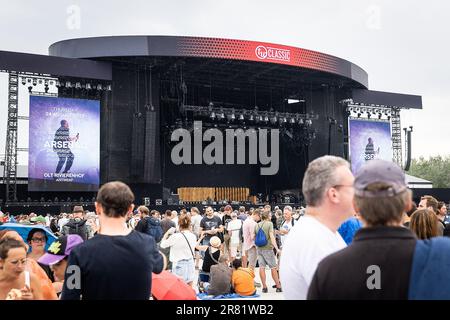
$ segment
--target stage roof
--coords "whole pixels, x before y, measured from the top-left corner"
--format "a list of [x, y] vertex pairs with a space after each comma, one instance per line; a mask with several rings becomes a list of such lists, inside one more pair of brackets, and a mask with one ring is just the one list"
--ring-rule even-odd
[[109, 37], [100, 37], [65, 40], [52, 44], [49, 49], [49, 55], [70, 58], [99, 59], [119, 57], [166, 57], [215, 59], [254, 62], [260, 64], [276, 66], [288, 66], [317, 73], [336, 75], [345, 78], [354, 82], [353, 87], [368, 88], [368, 75], [362, 68], [346, 60], [323, 53], [300, 48], [263, 42], [228, 39], [197, 37], [160, 36], [113, 36]]
[[4, 51], [0, 51], [0, 70], [34, 73], [47, 74], [54, 76], [63, 76], [105, 80], [112, 80], [112, 73], [111, 64], [107, 62], [79, 59], [75, 59], [59, 57], [54, 57], [43, 55], [13, 52]]

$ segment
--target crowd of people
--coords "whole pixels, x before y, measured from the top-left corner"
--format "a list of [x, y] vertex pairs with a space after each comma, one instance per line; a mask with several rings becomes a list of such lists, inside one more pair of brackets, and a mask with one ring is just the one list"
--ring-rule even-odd
[[[450, 239], [441, 236], [450, 234], [450, 225], [446, 224], [447, 205], [431, 196], [423, 196], [416, 207], [412, 193], [407, 187], [403, 171], [393, 163], [380, 160], [369, 161], [354, 177], [346, 160], [332, 156], [325, 156], [312, 161], [305, 172], [302, 188], [307, 208], [277, 207], [266, 206], [252, 208], [225, 206], [216, 211], [211, 206], [161, 212], [142, 206], [134, 207], [134, 195], [128, 186], [120, 182], [111, 182], [102, 186], [98, 192], [94, 212], [84, 211], [82, 206], [75, 206], [72, 213], [57, 216], [9, 215], [2, 217], [3, 222], [16, 222], [25, 225], [35, 225], [24, 240], [15, 230], [0, 230], [0, 299], [150, 299], [152, 290], [152, 275], [167, 270], [201, 294], [217, 296], [233, 293], [243, 297], [271, 292], [282, 293], [286, 299], [391, 299], [450, 298], [450, 289], [444, 281], [449, 277], [438, 271], [450, 261]], [[49, 233], [56, 235], [57, 239], [46, 249]], [[268, 287], [267, 272], [275, 284]], [[260, 283], [254, 279], [257, 267]]]

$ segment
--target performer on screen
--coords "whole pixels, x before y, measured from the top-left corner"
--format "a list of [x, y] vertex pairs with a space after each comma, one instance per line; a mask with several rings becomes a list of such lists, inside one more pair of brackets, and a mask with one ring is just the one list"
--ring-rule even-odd
[[366, 161], [375, 159], [375, 155], [378, 154], [379, 154], [380, 150], [379, 146], [376, 151], [374, 146], [373, 141], [371, 137], [369, 137], [368, 140], [368, 142], [365, 148], [365, 159]]
[[63, 173], [67, 173], [70, 169], [73, 163], [74, 159], [74, 154], [71, 152], [70, 147], [72, 141], [78, 141], [79, 137], [79, 133], [74, 137], [70, 137], [69, 130], [69, 124], [67, 120], [61, 120], [61, 126], [55, 133], [54, 141], [53, 146], [53, 150], [58, 153], [59, 161], [56, 168], [56, 173], [60, 172], [65, 162], [66, 164], [65, 168]]

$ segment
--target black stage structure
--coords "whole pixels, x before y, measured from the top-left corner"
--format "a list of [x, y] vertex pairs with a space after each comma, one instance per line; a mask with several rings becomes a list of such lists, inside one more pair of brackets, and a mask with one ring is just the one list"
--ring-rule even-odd
[[[101, 183], [114, 180], [121, 180], [131, 185], [138, 199], [150, 198], [153, 206], [156, 199], [166, 200], [180, 187], [248, 187], [252, 195], [259, 194], [262, 199], [277, 202], [278, 198], [269, 198], [275, 194], [291, 194], [293, 203], [299, 201], [301, 180], [308, 162], [322, 155], [330, 154], [348, 158], [347, 118], [351, 107], [386, 108], [392, 112], [393, 141], [398, 140], [396, 161], [402, 166], [399, 109], [422, 108], [421, 96], [372, 91], [368, 90], [368, 75], [364, 70], [349, 61], [310, 50], [262, 42], [211, 38], [164, 36], [115, 36], [66, 40], [50, 45], [48, 56], [6, 52], [0, 52], [0, 68], [9, 72], [47, 74], [57, 77], [60, 84], [58, 95], [65, 97], [85, 97], [95, 95], [101, 102]], [[186, 165], [174, 165], [169, 156], [174, 143], [170, 141], [170, 133], [177, 128], [185, 128], [192, 131], [194, 120], [202, 120], [204, 129], [213, 127], [223, 130], [229, 128], [280, 128], [280, 160], [278, 174], [271, 176], [259, 175], [259, 165]], [[86, 90], [86, 84], [95, 82], [112, 90]], [[21, 190], [19, 197], [41, 198], [46, 194], [34, 194]], [[78, 90], [64, 85], [68, 83], [80, 82]], [[5, 182], [13, 183], [6, 171]], [[81, 195], [85, 198], [91, 198], [93, 193]], [[398, 120], [397, 133], [393, 120]], [[11, 193], [7, 194], [7, 200], [12, 201]]]

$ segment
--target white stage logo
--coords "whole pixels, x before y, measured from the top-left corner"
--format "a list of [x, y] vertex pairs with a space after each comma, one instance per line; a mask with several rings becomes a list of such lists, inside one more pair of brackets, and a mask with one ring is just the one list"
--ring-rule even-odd
[[255, 52], [256, 55], [259, 59], [264, 60], [268, 60], [283, 61], [290, 62], [290, 50], [282, 49], [278, 48], [268, 47], [260, 45], [260, 46], [256, 47]]

